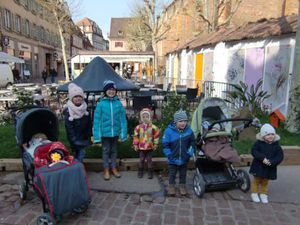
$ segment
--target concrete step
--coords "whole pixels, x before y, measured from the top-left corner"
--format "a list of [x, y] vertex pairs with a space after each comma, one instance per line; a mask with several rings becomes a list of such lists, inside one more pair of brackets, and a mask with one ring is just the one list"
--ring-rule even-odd
[[[284, 154], [284, 162], [280, 165], [300, 165], [300, 146], [283, 146]], [[0, 159], [0, 171], [23, 171], [22, 160], [20, 159]], [[119, 159], [117, 162], [121, 171], [135, 171], [138, 169], [139, 159], [137, 158], [126, 158], [122, 159]], [[102, 159], [93, 159], [85, 158], [84, 161], [85, 166], [88, 171], [94, 171], [96, 172], [103, 171], [103, 163]], [[151, 160], [153, 160], [153, 170], [165, 170], [168, 168], [167, 161], [165, 157], [155, 157]], [[241, 157], [241, 162], [233, 165], [237, 166], [250, 166], [253, 158], [251, 154], [242, 154]], [[190, 160], [188, 166], [189, 169], [194, 169], [194, 164], [193, 160]]]

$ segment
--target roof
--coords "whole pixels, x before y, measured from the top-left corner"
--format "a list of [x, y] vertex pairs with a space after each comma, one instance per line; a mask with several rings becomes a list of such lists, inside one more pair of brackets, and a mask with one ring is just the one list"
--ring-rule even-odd
[[266, 19], [262, 19], [255, 22], [250, 22], [237, 28], [221, 29], [215, 32], [203, 35], [197, 37], [185, 44], [169, 52], [169, 53], [179, 51], [186, 48], [193, 49], [216, 44], [220, 42], [226, 42], [246, 40], [255, 39], [262, 39], [270, 37], [274, 37], [279, 36], [296, 33], [297, 25], [297, 15], [293, 14], [292, 15], [276, 18]]
[[109, 37], [112, 38], [120, 38], [124, 36], [124, 31], [125, 27], [129, 24], [132, 18], [111, 18], [110, 34]]
[[95, 22], [92, 20], [86, 17], [77, 22], [76, 23], [77, 26], [86, 25], [91, 25], [92, 26]]

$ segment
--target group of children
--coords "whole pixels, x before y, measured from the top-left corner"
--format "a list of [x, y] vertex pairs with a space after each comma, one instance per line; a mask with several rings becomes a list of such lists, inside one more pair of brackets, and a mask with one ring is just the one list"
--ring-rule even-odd
[[[84, 92], [80, 87], [73, 83], [69, 84], [68, 89], [69, 99], [65, 107], [64, 114], [65, 127], [68, 139], [77, 159], [82, 162], [85, 155], [85, 148], [91, 144], [91, 138], [93, 135], [93, 143], [102, 145], [102, 155], [104, 171], [103, 175], [105, 180], [109, 180], [111, 174], [117, 178], [122, 177], [117, 168], [117, 145], [118, 141], [122, 142], [127, 140], [127, 123], [125, 110], [117, 95], [117, 89], [116, 84], [112, 81], [108, 80], [103, 83], [104, 96], [100, 98], [94, 113], [93, 126], [84, 98]], [[173, 120], [165, 130], [162, 138], [163, 152], [167, 158], [169, 174], [169, 179], [168, 194], [172, 196], [176, 195], [176, 174], [179, 173], [179, 191], [182, 196], [187, 194], [186, 186], [187, 164], [190, 158], [194, 154], [196, 147], [194, 134], [188, 123], [188, 117], [185, 111], [179, 110], [173, 115]], [[260, 133], [257, 136], [257, 140], [252, 149], [252, 154], [254, 158], [250, 168], [250, 172], [254, 177], [252, 184], [251, 197], [254, 202], [259, 202], [268, 203], [267, 186], [269, 180], [276, 179], [277, 171], [277, 166], [283, 159], [283, 152], [278, 142], [280, 138], [276, 133], [274, 128], [270, 124], [266, 124], [261, 127]], [[150, 109], [142, 109], [140, 113], [140, 124], [135, 127], [133, 138], [133, 149], [139, 153], [140, 163], [139, 161], [138, 178], [142, 178], [147, 161], [148, 175], [149, 180], [153, 178], [152, 152], [156, 150], [158, 146], [160, 134], [159, 128], [152, 123], [152, 113]]]

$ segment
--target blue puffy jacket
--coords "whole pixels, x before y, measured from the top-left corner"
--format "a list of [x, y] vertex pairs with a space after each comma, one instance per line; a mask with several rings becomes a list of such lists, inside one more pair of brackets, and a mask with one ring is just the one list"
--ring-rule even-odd
[[121, 141], [125, 141], [127, 138], [127, 126], [126, 113], [124, 108], [122, 104], [117, 96], [111, 98], [109, 97], [105, 97], [101, 98], [97, 105], [94, 113], [93, 134], [95, 143], [100, 142], [102, 137], [119, 137]]
[[192, 155], [193, 155], [195, 147], [195, 138], [193, 132], [189, 126], [187, 125], [183, 131], [179, 131], [176, 127], [174, 123], [171, 123], [166, 129], [164, 133], [162, 141], [163, 145], [163, 151], [165, 155], [168, 159], [168, 164], [182, 165], [187, 163]]

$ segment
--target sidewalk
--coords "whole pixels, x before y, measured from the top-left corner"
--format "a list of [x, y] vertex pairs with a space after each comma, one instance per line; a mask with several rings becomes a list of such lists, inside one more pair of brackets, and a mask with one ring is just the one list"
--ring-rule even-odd
[[[248, 225], [256, 224], [265, 225], [296, 225], [300, 224], [300, 206], [299, 188], [300, 179], [299, 175], [300, 171], [300, 166], [280, 166], [278, 169], [278, 180], [270, 182], [269, 190], [270, 200], [270, 204], [252, 203], [250, 200], [249, 193], [244, 193], [237, 189], [220, 192], [205, 193], [202, 199], [197, 198], [193, 193], [191, 184], [194, 171], [189, 171], [188, 174], [189, 197], [165, 197], [164, 193], [167, 182], [167, 177], [158, 174], [151, 180], [146, 178], [138, 179], [136, 171], [132, 172], [122, 172], [122, 178], [119, 179], [113, 178], [109, 181], [104, 181], [102, 177], [102, 173], [92, 172], [88, 172], [89, 183], [92, 190], [92, 202], [87, 212], [82, 215], [66, 214], [59, 224], [99, 224], [112, 225], [133, 224], [131, 225], [151, 224], [155, 225], [162, 224], [194, 225], [203, 224], [214, 224], [227, 225], [231, 224]], [[41, 203], [32, 190], [28, 194], [28, 200], [22, 203], [18, 200], [16, 183], [23, 179], [23, 173], [12, 173], [4, 174], [3, 171], [0, 175], [0, 224], [36, 224], [36, 217], [42, 214], [42, 210]]]

